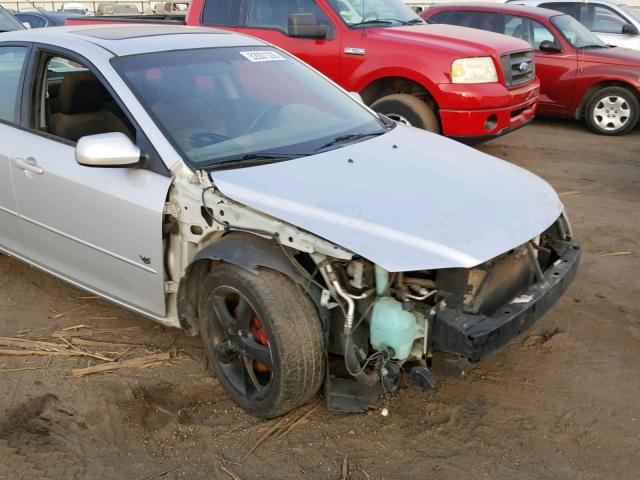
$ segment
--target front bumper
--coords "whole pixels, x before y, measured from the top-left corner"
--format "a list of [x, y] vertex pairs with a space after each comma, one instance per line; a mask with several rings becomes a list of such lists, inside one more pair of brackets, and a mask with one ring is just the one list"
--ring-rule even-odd
[[468, 314], [447, 307], [436, 315], [433, 324], [433, 345], [435, 349], [465, 357], [474, 362], [494, 353], [506, 345], [536, 322], [562, 295], [575, 278], [581, 254], [579, 247], [573, 246], [544, 273], [545, 285], [535, 284], [495, 314], [491, 316]]
[[441, 100], [439, 113], [442, 126], [442, 132], [445, 136], [454, 137], [464, 140], [485, 139], [500, 136], [521, 127], [532, 120], [535, 115], [539, 94], [540, 84], [537, 78], [533, 81], [520, 87], [509, 89], [499, 84], [474, 85], [473, 91], [469, 91], [469, 84], [463, 90], [459, 84], [439, 85], [445, 97]]

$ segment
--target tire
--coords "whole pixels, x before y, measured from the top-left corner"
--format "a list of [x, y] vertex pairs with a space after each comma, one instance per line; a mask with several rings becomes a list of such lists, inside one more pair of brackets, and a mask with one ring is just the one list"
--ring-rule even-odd
[[393, 94], [381, 98], [372, 103], [370, 107], [375, 111], [383, 114], [391, 118], [396, 121], [403, 123], [435, 133], [440, 133], [440, 127], [437, 117], [431, 107], [421, 99], [412, 95], [406, 94]]
[[640, 105], [636, 96], [630, 91], [622, 87], [606, 87], [599, 90], [590, 97], [587, 103], [585, 111], [585, 120], [590, 130], [597, 134], [606, 135], [621, 135], [627, 133], [633, 129], [637, 123], [640, 113]]
[[280, 273], [262, 268], [255, 274], [234, 265], [216, 263], [205, 276], [200, 288], [198, 311], [201, 335], [211, 369], [233, 401], [250, 414], [264, 418], [273, 418], [284, 414], [310, 400], [318, 391], [324, 381], [325, 359], [322, 327], [315, 307], [299, 285]]

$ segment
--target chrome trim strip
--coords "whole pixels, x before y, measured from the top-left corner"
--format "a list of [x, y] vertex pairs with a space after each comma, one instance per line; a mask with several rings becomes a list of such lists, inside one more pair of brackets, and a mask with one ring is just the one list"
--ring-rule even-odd
[[18, 215], [21, 219], [71, 240], [75, 242], [93, 249], [117, 259], [121, 261], [144, 270], [150, 273], [159, 274], [156, 270], [152, 268], [134, 261], [115, 253], [65, 233], [61, 231], [23, 215]]
[[18, 212], [16, 212], [0, 205], [0, 211], [5, 212], [11, 215], [18, 217]]

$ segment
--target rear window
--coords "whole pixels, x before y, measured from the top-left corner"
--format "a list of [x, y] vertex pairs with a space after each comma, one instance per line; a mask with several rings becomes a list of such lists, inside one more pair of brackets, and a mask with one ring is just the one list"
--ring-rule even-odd
[[204, 4], [201, 21], [202, 25], [227, 26], [241, 26], [241, 0], [206, 0]]
[[441, 23], [479, 29], [499, 33], [503, 33], [503, 17], [500, 13], [478, 11], [462, 10], [453, 10], [446, 12], [441, 12], [429, 18], [433, 23]]

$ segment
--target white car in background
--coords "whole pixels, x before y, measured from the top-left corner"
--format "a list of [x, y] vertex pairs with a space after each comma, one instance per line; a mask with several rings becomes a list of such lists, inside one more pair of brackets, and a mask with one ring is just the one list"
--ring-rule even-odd
[[626, 5], [606, 0], [587, 1], [577, 0], [507, 0], [507, 3], [539, 7], [559, 11], [571, 15], [587, 27], [603, 41], [610, 45], [640, 50], [640, 12]]

